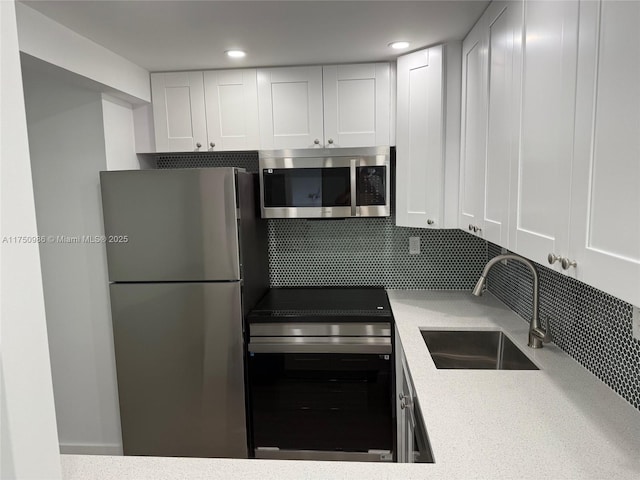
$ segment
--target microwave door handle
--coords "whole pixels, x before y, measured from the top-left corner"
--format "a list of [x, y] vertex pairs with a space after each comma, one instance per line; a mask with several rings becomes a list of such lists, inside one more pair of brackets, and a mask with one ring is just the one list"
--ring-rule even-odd
[[356, 216], [357, 192], [356, 190], [357, 186], [357, 179], [356, 175], [357, 167], [356, 169], [357, 163], [357, 159], [350, 159], [350, 186], [351, 196], [350, 194], [351, 200], [351, 216]]

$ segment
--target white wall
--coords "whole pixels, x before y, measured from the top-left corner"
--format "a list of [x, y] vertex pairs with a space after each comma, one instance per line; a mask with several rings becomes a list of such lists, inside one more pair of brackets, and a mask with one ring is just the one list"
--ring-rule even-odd
[[105, 145], [106, 165], [106, 170], [121, 170], [140, 169], [140, 165], [136, 153], [136, 144], [134, 136], [134, 114], [132, 106], [124, 101], [106, 94], [102, 94], [102, 107]]
[[[2, 342], [0, 357], [0, 479], [57, 479], [61, 478], [45, 316], [38, 244], [22, 244], [1, 242], [0, 247], [0, 331]], [[14, 1], [0, 1], [0, 152], [0, 233], [2, 237], [36, 236], [36, 222], [22, 85], [21, 81], [15, 9]]]
[[[105, 248], [103, 244], [76, 243], [70, 244], [46, 242], [40, 249], [56, 412], [60, 445], [62, 453], [121, 453], [121, 439], [109, 299]], [[50, 71], [25, 63], [23, 69], [25, 99], [38, 231], [40, 235], [102, 235], [103, 229], [98, 172], [107, 168], [106, 157], [103, 105], [107, 105], [106, 117], [110, 125], [108, 136], [110, 142], [118, 143], [114, 135], [124, 137], [125, 162], [133, 162], [133, 140], [126, 108], [104, 100], [99, 92], [81, 87]], [[127, 126], [117, 133], [114, 123], [120, 117], [127, 118]], [[108, 148], [111, 155], [120, 155], [116, 150], [122, 145], [113, 145]]]
[[149, 72], [137, 65], [45, 16], [20, 2], [17, 7], [19, 43], [20, 50], [30, 55], [79, 75], [100, 83], [113, 90], [113, 94], [123, 94], [131, 102], [149, 102], [151, 98]]

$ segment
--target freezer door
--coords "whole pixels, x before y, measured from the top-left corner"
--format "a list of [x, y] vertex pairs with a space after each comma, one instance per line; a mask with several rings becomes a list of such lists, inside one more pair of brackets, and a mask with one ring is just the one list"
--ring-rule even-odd
[[119, 397], [124, 454], [132, 455], [247, 458], [247, 445], [244, 391], [244, 367], [239, 282], [211, 283], [184, 283], [151, 284], [110, 284]]
[[100, 172], [109, 276], [111, 282], [140, 281], [172, 281], [235, 280], [240, 279], [235, 173], [233, 168], [210, 169], [149, 170]]

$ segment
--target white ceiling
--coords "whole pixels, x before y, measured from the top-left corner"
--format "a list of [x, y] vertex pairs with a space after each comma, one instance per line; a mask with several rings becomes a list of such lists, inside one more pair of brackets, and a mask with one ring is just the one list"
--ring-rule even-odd
[[[24, 3], [65, 26], [151, 71], [341, 63], [388, 60], [396, 58], [400, 53], [389, 48], [387, 44], [398, 39], [412, 42], [407, 51], [464, 37], [485, 9], [488, 1], [265, 1], [148, 0], [140, 1], [37, 1], [25, 0]], [[231, 60], [223, 54], [230, 48], [246, 49], [247, 57], [241, 60]]]

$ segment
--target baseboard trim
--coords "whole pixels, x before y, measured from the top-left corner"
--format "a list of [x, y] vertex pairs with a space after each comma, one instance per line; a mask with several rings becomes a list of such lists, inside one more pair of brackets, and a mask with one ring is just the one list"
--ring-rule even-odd
[[121, 445], [113, 444], [59, 444], [60, 454], [98, 455], [112, 455], [119, 456], [123, 455], [123, 450]]

